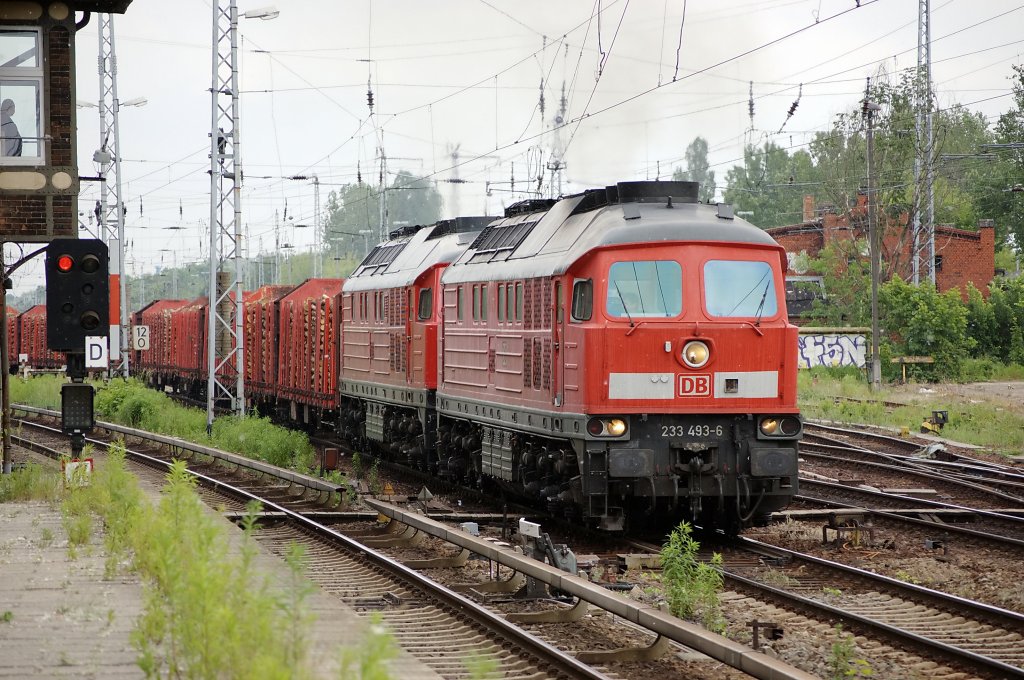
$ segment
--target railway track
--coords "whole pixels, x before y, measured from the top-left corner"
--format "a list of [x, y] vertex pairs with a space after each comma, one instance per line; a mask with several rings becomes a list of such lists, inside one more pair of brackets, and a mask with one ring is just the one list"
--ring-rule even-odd
[[[731, 591], [725, 595], [754, 612], [773, 605], [824, 621], [845, 620], [851, 630], [862, 632], [930, 658], [946, 662], [953, 678], [957, 668], [968, 669], [982, 677], [1024, 677], [1024, 652], [1020, 652], [1024, 622], [1019, 615], [921, 589], [910, 595], [892, 590], [894, 579], [877, 581], [878, 576], [857, 569], [840, 576], [811, 557], [764, 545], [757, 554], [750, 546], [731, 554], [726, 564]], [[398, 636], [400, 643], [414, 653], [418, 648], [447, 673], [451, 671], [454, 657], [491, 637], [491, 652], [508, 665], [512, 677], [522, 677], [517, 652], [493, 643], [496, 634], [486, 632], [479, 622], [456, 619], [441, 625], [459, 630], [450, 643], [460, 651], [445, 658], [432, 645], [441, 637], [437, 630], [421, 643], [401, 635], [415, 635], [422, 627], [421, 588], [381, 580], [390, 568], [374, 567], [363, 576], [336, 576], [351, 561], [359, 562], [359, 543], [344, 537], [341, 531], [304, 526], [301, 513], [325, 513], [322, 507], [300, 496], [296, 509], [286, 507], [297, 500], [289, 484], [258, 482], [245, 474], [226, 498], [224, 481], [211, 482], [219, 488], [211, 500], [239, 512], [250, 494], [265, 492], [277, 500], [267, 503], [274, 516], [265, 518], [266, 531], [261, 532], [269, 549], [280, 553], [291, 540], [307, 544], [312, 561], [312, 578], [359, 610], [380, 612], [388, 625], [409, 632]], [[776, 585], [759, 582], [757, 571], [763, 570], [766, 550]], [[338, 544], [357, 551], [356, 558], [338, 551]], [[960, 610], [974, 606], [978, 614], [965, 617]], [[604, 677], [601, 669], [590, 668], [591, 677]], [[947, 597], [944, 604], [928, 604], [929, 599]], [[793, 587], [779, 587], [778, 580]], [[868, 583], [855, 587], [846, 583]]]
[[[575, 657], [585, 652], [579, 646], [594, 643], [584, 621], [570, 626], [572, 649], [564, 649], [557, 635], [547, 640], [507, 621], [502, 613], [451, 590], [367, 546], [368, 539], [349, 536], [349, 531], [329, 527], [310, 518], [348, 520], [358, 513], [335, 512], [310, 499], [309, 493], [297, 493], [294, 479], [286, 481], [256, 477], [240, 467], [226, 471], [216, 462], [194, 455], [188, 464], [200, 480], [200, 494], [212, 505], [223, 509], [230, 516], [242, 516], [246, 502], [260, 499], [265, 508], [256, 537], [268, 550], [282, 555], [290, 542], [306, 545], [309, 562], [308, 577], [361, 613], [378, 613], [404, 649], [446, 678], [470, 678], [464, 662], [467, 657], [496, 659], [501, 677], [518, 678], [575, 677], [605, 678], [636, 677], [629, 667], [600, 661], [591, 665]], [[685, 623], [680, 624], [724, 647], [723, 658], [753, 670], [755, 677], [810, 679], [808, 675], [788, 665]], [[132, 432], [129, 459], [159, 471], [172, 459], [186, 456], [188, 446], [167, 447], [148, 441], [145, 433]], [[713, 672], [695, 671], [702, 676], [733, 679], [751, 677], [745, 672], [731, 669], [698, 654], [698, 659], [687, 663], [719, 669]], [[46, 430], [48, 437], [63, 440], [57, 429], [24, 419], [25, 429]], [[612, 596], [613, 611], [621, 604], [618, 596]], [[18, 441], [19, 445], [35, 447], [30, 441]], [[668, 655], [665, 662], [675, 664], [675, 656]], [[90, 440], [103, 447], [104, 441]]]
[[[447, 589], [358, 542], [301, 515], [312, 504], [303, 497], [282, 498], [280, 483], [262, 484], [252, 477], [237, 486], [226, 480], [222, 470], [215, 476], [192, 470], [204, 489], [203, 496], [237, 510], [253, 499], [261, 502], [266, 511], [282, 518], [266, 531], [257, 532], [257, 539], [281, 554], [289, 542], [299, 542], [309, 546], [309, 577], [362, 614], [381, 612], [400, 646], [430, 668], [447, 678], [468, 678], [472, 675], [462, 662], [469, 656], [493, 659], [503, 677], [528, 678], [604, 678], [609, 677], [500, 618], [485, 607]], [[127, 453], [132, 462], [162, 471], [170, 462], [172, 456], [138, 452], [133, 445]], [[54, 457], [61, 455], [57, 449], [19, 437], [13, 439], [17, 445]], [[23, 419], [22, 424], [47, 433], [50, 438], [63, 439], [58, 429]], [[105, 446], [107, 441], [89, 439], [96, 446]], [[280, 502], [273, 501], [263, 495], [263, 489]], [[237, 470], [230, 473], [233, 478], [241, 473]]]

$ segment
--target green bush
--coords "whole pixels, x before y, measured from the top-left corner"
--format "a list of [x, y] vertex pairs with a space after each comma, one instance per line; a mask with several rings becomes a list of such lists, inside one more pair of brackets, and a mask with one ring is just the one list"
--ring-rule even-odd
[[967, 307], [962, 301], [958, 290], [954, 289], [940, 295], [929, 282], [913, 287], [897, 277], [881, 286], [879, 301], [884, 314], [882, 323], [895, 351], [902, 355], [932, 356], [934, 364], [914, 364], [907, 367], [908, 378], [927, 380], [959, 380], [962, 369], [961, 360], [973, 351], [975, 340], [967, 335], [968, 317]]

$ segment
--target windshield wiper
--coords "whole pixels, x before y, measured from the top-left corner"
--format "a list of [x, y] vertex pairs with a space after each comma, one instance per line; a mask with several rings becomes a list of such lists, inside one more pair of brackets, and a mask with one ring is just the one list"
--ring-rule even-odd
[[618, 285], [617, 281], [613, 281], [614, 286], [621, 303], [629, 321], [631, 328], [635, 326], [627, 305], [621, 292]]
[[771, 285], [772, 281], [770, 278], [768, 282], [767, 282], [764, 290], [758, 307], [756, 313], [757, 318], [756, 319], [755, 326], [759, 327], [762, 316], [762, 312], [764, 307], [767, 293]]

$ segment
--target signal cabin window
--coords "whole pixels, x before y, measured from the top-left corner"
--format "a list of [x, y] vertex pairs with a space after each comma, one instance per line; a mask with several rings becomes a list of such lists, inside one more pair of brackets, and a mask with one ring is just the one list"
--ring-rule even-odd
[[457, 286], [456, 312], [457, 320], [461, 321], [463, 318], [463, 286]]
[[523, 317], [523, 306], [524, 302], [523, 295], [523, 286], [522, 282], [517, 282], [515, 285], [515, 321], [521, 321]]
[[717, 317], [773, 317], [778, 310], [774, 278], [771, 266], [767, 262], [711, 260], [704, 264], [704, 289], [705, 305], [709, 315]]
[[431, 319], [432, 313], [432, 288], [424, 288], [419, 291], [418, 311], [417, 318], [422, 321]]
[[40, 164], [44, 163], [42, 101], [42, 94], [44, 77], [40, 52], [40, 32], [31, 28], [0, 29], [0, 165], [25, 165]]
[[505, 284], [499, 284], [497, 290], [497, 320], [504, 323], [506, 315], [506, 307], [505, 292], [506, 288]]
[[606, 310], [609, 316], [626, 319], [678, 316], [682, 310], [682, 275], [680, 263], [673, 261], [634, 261], [613, 263], [610, 267], [606, 303]]
[[586, 321], [592, 319], [593, 303], [593, 284], [592, 280], [578, 280], [574, 283], [572, 300], [571, 319], [574, 321]]

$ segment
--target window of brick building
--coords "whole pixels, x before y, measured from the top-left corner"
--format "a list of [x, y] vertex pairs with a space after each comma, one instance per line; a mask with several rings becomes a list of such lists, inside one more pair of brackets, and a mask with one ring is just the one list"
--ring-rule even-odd
[[934, 258], [934, 268], [936, 272], [941, 271], [943, 262], [943, 255], [936, 255]]
[[40, 164], [44, 162], [45, 151], [42, 138], [42, 105], [43, 71], [40, 53], [40, 32], [31, 28], [0, 28], [0, 165], [15, 165]]

